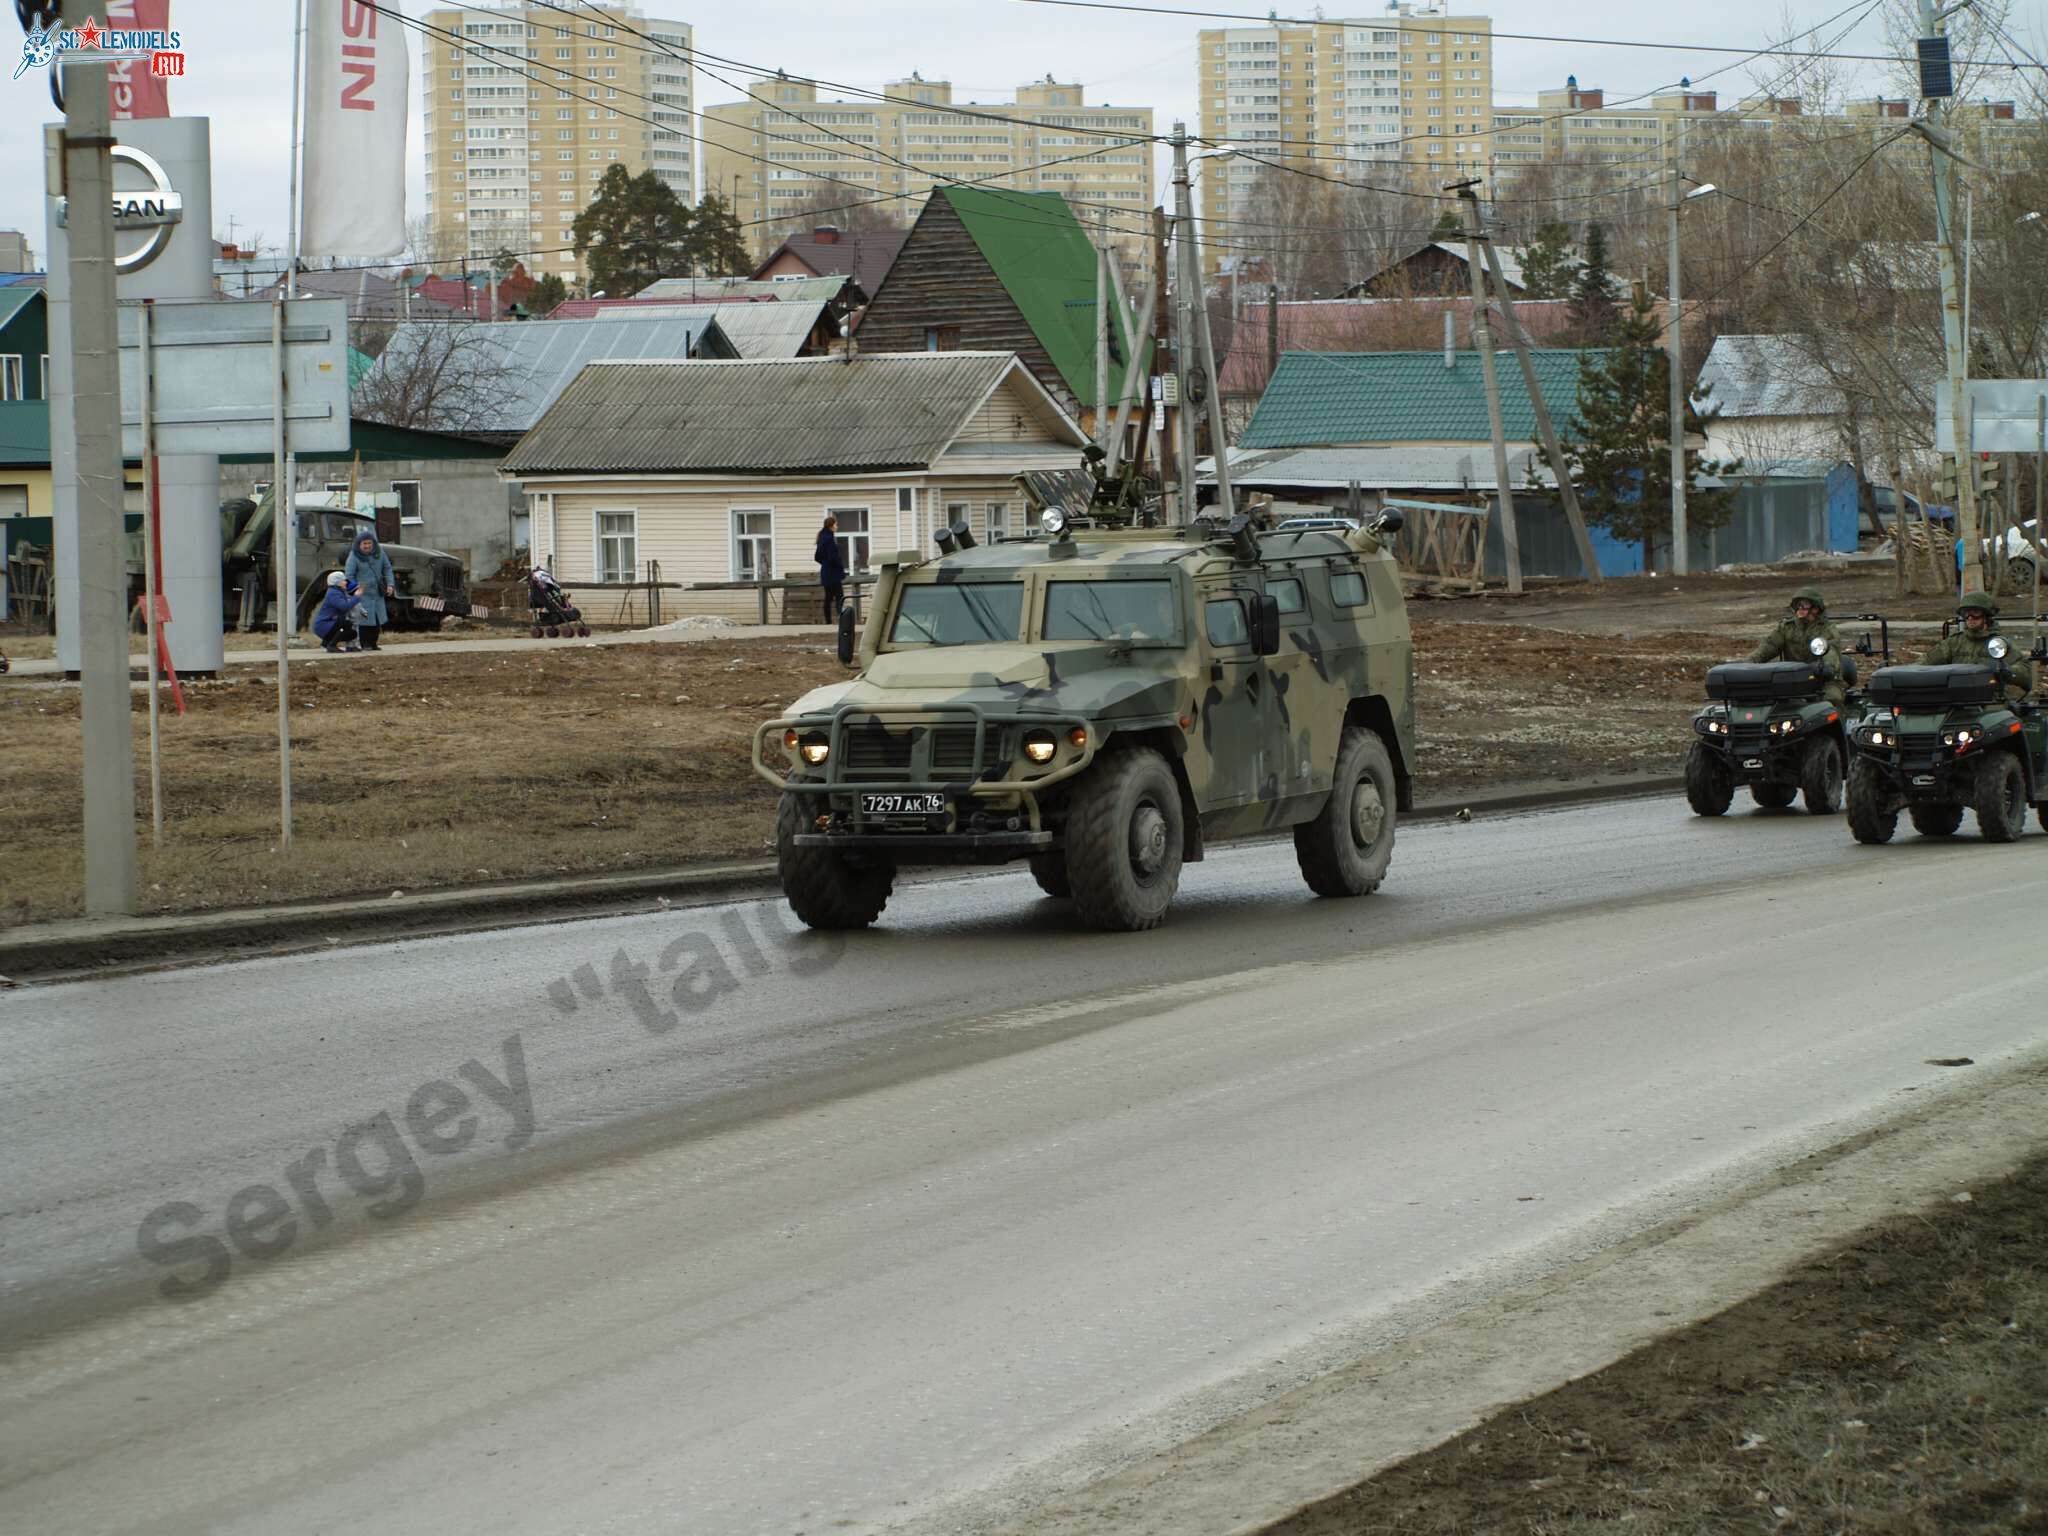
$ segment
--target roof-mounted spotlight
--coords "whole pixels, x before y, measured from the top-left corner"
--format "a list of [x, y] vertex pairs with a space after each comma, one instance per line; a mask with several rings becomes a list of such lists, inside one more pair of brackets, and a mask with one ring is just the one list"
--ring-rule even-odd
[[961, 551], [970, 550], [977, 547], [977, 542], [966, 522], [952, 525], [949, 531], [954, 542]]
[[934, 540], [942, 555], [949, 555], [955, 552], [955, 530], [950, 527], [941, 527], [934, 532]]

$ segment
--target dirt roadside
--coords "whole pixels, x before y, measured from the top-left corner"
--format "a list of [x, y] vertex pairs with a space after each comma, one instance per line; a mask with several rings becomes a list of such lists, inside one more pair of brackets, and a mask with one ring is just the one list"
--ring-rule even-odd
[[1740, 1305], [1531, 1401], [1267, 1530], [1267, 1536], [1449, 1536], [1453, 1533], [1547, 1533], [1620, 1527], [1647, 1536], [1721, 1536], [1734, 1532], [1858, 1532], [1900, 1536], [2048, 1532], [2048, 1154], [2037, 1156], [2009, 1179], [1955, 1194], [1939, 1209], [1880, 1224]]
[[[166, 842], [149, 844], [145, 699], [135, 700], [144, 911], [177, 912], [585, 874], [620, 873], [762, 857], [770, 851], [773, 793], [749, 768], [752, 729], [810, 687], [844, 675], [825, 638], [746, 638], [742, 632], [689, 646], [548, 647], [499, 653], [336, 658], [295, 669], [293, 685], [295, 840], [289, 858], [276, 851], [275, 683], [266, 671], [188, 685], [189, 714], [163, 718]], [[1421, 789], [1433, 799], [1505, 784], [1555, 788], [1597, 778], [1676, 773], [1702, 669], [1729, 649], [1721, 638], [1682, 632], [1593, 637], [1523, 626], [1446, 622], [1426, 613], [1416, 621], [1419, 710], [1426, 750]], [[11, 842], [0, 927], [76, 916], [80, 881], [77, 689], [59, 683], [0, 679], [0, 742], [7, 743], [0, 812]]]

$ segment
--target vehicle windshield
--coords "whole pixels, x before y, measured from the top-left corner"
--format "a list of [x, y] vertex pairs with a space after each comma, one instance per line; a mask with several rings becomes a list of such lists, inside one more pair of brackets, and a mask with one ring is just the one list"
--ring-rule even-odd
[[922, 583], [902, 587], [890, 636], [891, 643], [950, 646], [1014, 640], [1018, 638], [1023, 589], [1022, 582], [979, 582], [946, 584]]
[[1075, 580], [1051, 582], [1047, 588], [1043, 633], [1046, 640], [1081, 639], [1173, 640], [1177, 635], [1176, 610], [1171, 580]]

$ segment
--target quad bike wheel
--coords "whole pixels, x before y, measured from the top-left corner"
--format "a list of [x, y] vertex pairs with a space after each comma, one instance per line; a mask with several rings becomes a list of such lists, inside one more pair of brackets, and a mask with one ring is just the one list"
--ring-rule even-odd
[[1750, 786], [1750, 795], [1757, 806], [1765, 808], [1781, 809], [1789, 806], [1798, 793], [1797, 786], [1773, 783], [1755, 783]]
[[1933, 803], [1921, 803], [1908, 806], [1908, 816], [1917, 834], [1928, 837], [1952, 837], [1961, 826], [1965, 810], [1960, 805]]
[[1841, 809], [1844, 779], [1841, 743], [1831, 736], [1823, 735], [1815, 738], [1808, 743], [1802, 758], [1800, 790], [1805, 808], [1812, 815], [1833, 815]]
[[1859, 756], [1851, 763], [1847, 784], [1847, 804], [1849, 825], [1855, 840], [1867, 844], [1889, 843], [1895, 833], [1898, 818], [1896, 808], [1886, 809], [1887, 792], [1882, 771], [1870, 759]]
[[2025, 777], [2018, 757], [2010, 751], [2000, 751], [1979, 764], [1973, 806], [1981, 835], [1987, 842], [2004, 843], [2015, 841], [2023, 832], [2027, 807]]
[[1722, 760], [1702, 743], [1695, 742], [1688, 751], [1685, 767], [1685, 785], [1688, 802], [1695, 813], [1702, 816], [1721, 816], [1729, 809], [1733, 795], [1732, 777]]

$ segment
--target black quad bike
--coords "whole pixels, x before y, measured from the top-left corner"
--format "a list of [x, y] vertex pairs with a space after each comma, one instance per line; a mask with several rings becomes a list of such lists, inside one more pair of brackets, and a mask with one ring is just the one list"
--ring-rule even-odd
[[[1852, 729], [1847, 795], [1849, 828], [1859, 842], [1877, 844], [1892, 840], [1901, 808], [1921, 836], [1949, 837], [1959, 830], [1965, 810], [1973, 811], [1985, 842], [2011, 842], [2021, 835], [2030, 803], [2048, 831], [2048, 717], [2033, 700], [2005, 698], [2006, 657], [2017, 652], [2009, 637], [1994, 635], [1990, 664], [1883, 667], [1871, 676], [1867, 711]], [[2048, 649], [2037, 643], [2031, 655], [2037, 661], [2048, 660]]]
[[[1812, 662], [1726, 663], [1710, 668], [1705, 684], [1709, 703], [1693, 717], [1694, 736], [1685, 765], [1686, 795], [1692, 810], [1702, 816], [1720, 816], [1728, 810], [1737, 786], [1746, 786], [1758, 807], [1785, 808], [1798, 796], [1812, 815], [1832, 815], [1841, 809], [1846, 759], [1845, 722], [1853, 712], [1825, 697], [1828, 681], [1818, 669], [1827, 644], [1816, 637]], [[1843, 684], [1850, 688], [1857, 680], [1854, 660], [1843, 656]]]

